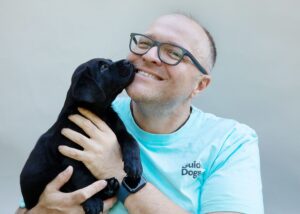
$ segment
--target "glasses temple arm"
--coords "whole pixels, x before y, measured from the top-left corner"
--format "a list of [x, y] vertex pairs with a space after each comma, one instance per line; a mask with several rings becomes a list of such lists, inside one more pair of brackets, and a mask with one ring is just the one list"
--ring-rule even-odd
[[189, 58], [190, 56], [190, 58], [194, 64], [200, 71], [201, 72], [206, 75], [208, 75], [208, 73], [203, 67], [202, 65], [201, 67], [201, 65], [193, 55], [188, 52], [186, 54]]

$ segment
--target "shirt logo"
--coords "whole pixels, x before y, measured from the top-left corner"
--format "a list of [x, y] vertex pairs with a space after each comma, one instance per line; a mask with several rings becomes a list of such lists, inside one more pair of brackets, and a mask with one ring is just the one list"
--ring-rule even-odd
[[182, 166], [182, 168], [181, 172], [183, 176], [190, 176], [194, 178], [194, 179], [198, 177], [199, 175], [205, 171], [205, 169], [201, 166], [200, 162], [198, 162], [194, 161], [194, 162], [186, 164], [187, 165]]

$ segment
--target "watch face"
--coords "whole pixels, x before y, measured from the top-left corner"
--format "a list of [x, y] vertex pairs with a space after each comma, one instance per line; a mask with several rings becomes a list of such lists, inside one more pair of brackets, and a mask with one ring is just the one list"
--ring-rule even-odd
[[134, 181], [128, 177], [126, 177], [124, 178], [122, 184], [123, 182], [123, 184], [129, 192], [134, 193], [136, 192], [146, 185], [147, 181], [146, 180], [142, 175], [141, 178], [139, 180], [135, 181]]
[[134, 189], [137, 185], [138, 187], [139, 181], [140, 183], [141, 178], [137, 179], [133, 179], [127, 176], [125, 177], [124, 178], [123, 182], [129, 187]]

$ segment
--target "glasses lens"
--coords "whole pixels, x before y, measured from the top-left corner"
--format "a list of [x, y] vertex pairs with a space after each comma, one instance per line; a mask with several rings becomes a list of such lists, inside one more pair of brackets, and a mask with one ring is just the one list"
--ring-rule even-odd
[[159, 51], [159, 53], [161, 60], [168, 64], [172, 65], [176, 64], [181, 61], [184, 55], [183, 51], [180, 47], [174, 46], [171, 44], [161, 44]]
[[144, 36], [140, 35], [132, 35], [131, 38], [130, 45], [130, 49], [133, 53], [142, 55], [143, 54], [144, 54], [152, 47], [153, 43], [154, 42], [150, 39]]

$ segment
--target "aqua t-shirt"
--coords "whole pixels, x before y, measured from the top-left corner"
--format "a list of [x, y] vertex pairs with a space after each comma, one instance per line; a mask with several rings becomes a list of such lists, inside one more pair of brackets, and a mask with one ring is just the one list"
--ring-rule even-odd
[[[131, 113], [130, 106], [130, 98], [118, 98], [113, 102], [113, 107], [123, 121], [127, 129], [135, 138], [139, 143], [144, 173], [145, 178], [154, 185], [170, 199], [175, 203], [191, 213], [199, 214], [211, 212], [224, 211], [229, 211], [253, 214], [264, 214], [263, 207], [262, 189], [260, 171], [260, 163], [258, 145], [258, 139], [255, 131], [245, 125], [232, 120], [220, 118], [212, 114], [205, 113], [193, 106], [191, 114], [187, 122], [179, 129], [175, 132], [170, 134], [154, 134], [143, 131], [135, 122]], [[123, 205], [119, 201], [112, 209], [109, 213], [116, 214], [122, 214], [127, 212]], [[24, 202], [20, 205], [24, 207]]]
[[[193, 106], [191, 114], [187, 122], [179, 129], [175, 132], [170, 134], [154, 134], [143, 131], [134, 121], [130, 108], [130, 98], [124, 97], [115, 99], [113, 107], [123, 121], [127, 129], [135, 138], [139, 142], [144, 173], [145, 178], [154, 185], [172, 201], [191, 213], [195, 213], [199, 214], [220, 211], [231, 211], [254, 214], [263, 214], [262, 184], [261, 184], [259, 150], [258, 149], [258, 139], [255, 131], [243, 124], [237, 122], [233, 120], [220, 118], [212, 114], [205, 113]], [[128, 213], [119, 201], [113, 208], [110, 213], [117, 214]]]

